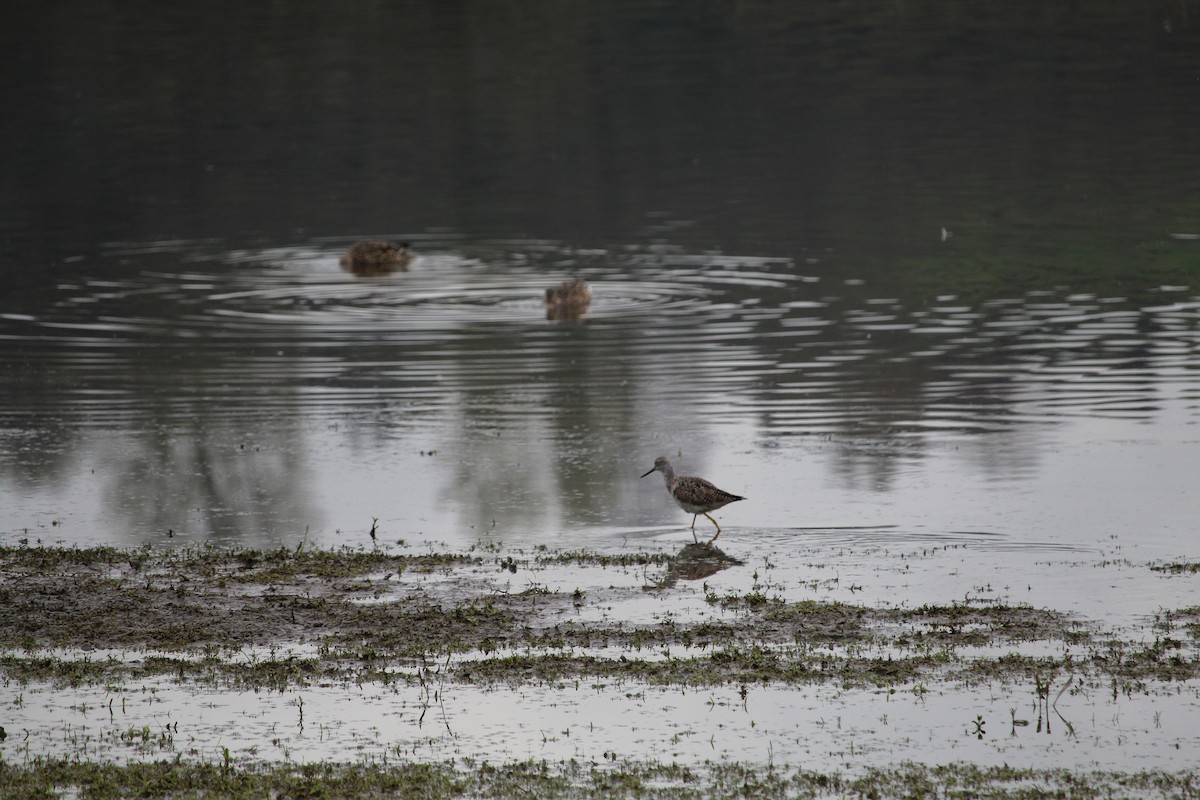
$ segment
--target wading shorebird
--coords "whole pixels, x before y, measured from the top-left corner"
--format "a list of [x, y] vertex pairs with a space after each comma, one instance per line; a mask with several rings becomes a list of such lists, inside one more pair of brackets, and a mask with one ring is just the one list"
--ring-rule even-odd
[[698, 540], [695, 535], [695, 523], [698, 515], [703, 514], [716, 526], [717, 532], [708, 543], [714, 542], [721, 532], [719, 524], [708, 513], [733, 502], [746, 499], [745, 497], [732, 494], [720, 489], [705, 479], [694, 476], [676, 476], [673, 467], [667, 458], [661, 456], [656, 459], [652, 468], [640, 477], [644, 478], [657, 470], [663, 474], [667, 489], [677, 505], [685, 511], [693, 514], [692, 528], [694, 539]]
[[383, 274], [407, 267], [413, 257], [409, 250], [409, 242], [394, 243], [382, 240], [365, 240], [354, 243], [341, 257], [339, 262], [342, 267], [358, 275], [374, 275]]
[[558, 320], [566, 320], [577, 319], [587, 310], [591, 297], [591, 289], [584, 279], [575, 277], [545, 290], [544, 300], [547, 319]]

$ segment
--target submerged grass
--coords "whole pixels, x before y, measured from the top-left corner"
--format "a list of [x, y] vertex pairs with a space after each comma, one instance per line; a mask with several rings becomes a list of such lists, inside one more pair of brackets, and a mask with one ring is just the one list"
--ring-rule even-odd
[[1200, 571], [1200, 562], [1169, 562], [1167, 563], [1153, 565], [1149, 568], [1153, 571], [1174, 575], [1187, 574], [1194, 574]]
[[[227, 549], [208, 547], [169, 550], [0, 546], [0, 673], [9, 678], [74, 686], [164, 676], [218, 686], [278, 688], [328, 682], [413, 680], [413, 668], [429, 658], [464, 655], [446, 674], [450, 680], [489, 683], [615, 678], [684, 685], [835, 682], [846, 686], [897, 686], [943, 675], [968, 680], [1020, 680], [1056, 672], [1123, 684], [1186, 680], [1200, 676], [1195, 609], [1163, 613], [1152, 644], [1099, 637], [1087, 624], [1056, 611], [1022, 606], [955, 604], [912, 608], [877, 608], [812, 600], [789, 602], [757, 592], [707, 597], [723, 618], [638, 625], [618, 620], [578, 622], [571, 613], [590, 602], [583, 592], [557, 593], [532, 583], [525, 592], [502, 591], [486, 579], [495, 570], [473, 553], [394, 554], [375, 550]], [[527, 570], [541, 563], [634, 567], [662, 563], [658, 554], [627, 554], [615, 559], [578, 552], [539, 552]], [[1053, 643], [1059, 653], [1034, 657], [1019, 652], [1021, 643]], [[428, 574], [436, 571], [450, 588], [435, 597], [426, 592]], [[272, 652], [297, 645], [308, 648], [303, 657]]]
[[[895, 690], [942, 681], [1031, 681], [1047, 700], [1051, 683], [1062, 691], [1142, 692], [1200, 677], [1200, 607], [1162, 611], [1144, 632], [1122, 638], [1058, 611], [1015, 605], [959, 603], [893, 608], [766, 596], [757, 585], [748, 594], [704, 595], [705, 615], [637, 624], [603, 614], [577, 618], [580, 607], [644, 593], [642, 586], [596, 592], [555, 592], [533, 582], [522, 592], [498, 588], [497, 569], [511, 573], [516, 562], [460, 553], [397, 554], [378, 551], [197, 548], [159, 551], [0, 546], [0, 680], [71, 687], [103, 684], [107, 690], [157, 679], [186, 685], [282, 692], [313, 685], [427, 683], [433, 663], [439, 681], [484, 685], [641, 683], [679, 686], [815, 684]], [[606, 752], [604, 762], [521, 762], [496, 765], [466, 759], [450, 762], [275, 765], [226, 757], [220, 764], [182, 760], [118, 764], [34, 757], [18, 765], [0, 747], [0, 797], [420, 797], [874, 797], [1195, 797], [1199, 779], [1195, 770], [1171, 774], [1026, 770], [958, 764], [936, 766], [909, 764], [851, 774], [806, 772], [777, 765], [711, 763], [695, 768], [653, 761], [621, 761]], [[540, 551], [521, 568], [678, 566], [655, 553], [617, 557]], [[672, 592], [669, 581], [651, 591]]]
[[467, 759], [457, 763], [253, 765], [167, 761], [121, 765], [82, 763], [65, 759], [39, 759], [19, 767], [0, 760], [0, 796], [37, 799], [77, 795], [88, 800], [114, 800], [118, 798], [228, 798], [232, 800], [267, 797], [362, 798], [418, 797], [433, 800], [474, 797], [509, 798], [643, 798], [661, 800], [740, 797], [773, 798], [861, 797], [882, 800], [919, 797], [1012, 799], [1136, 797], [1184, 800], [1200, 793], [1200, 771], [1193, 769], [1170, 774], [983, 767], [968, 764], [926, 765], [907, 763], [884, 769], [876, 768], [857, 776], [813, 771], [769, 764], [713, 763], [696, 769], [657, 761], [614, 761], [601, 764], [574, 760], [555, 762], [529, 760], [499, 765]]

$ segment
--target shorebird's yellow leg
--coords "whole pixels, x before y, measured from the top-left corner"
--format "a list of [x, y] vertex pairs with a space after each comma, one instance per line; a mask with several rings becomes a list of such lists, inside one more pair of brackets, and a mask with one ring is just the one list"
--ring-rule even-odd
[[707, 512], [703, 512], [706, 517], [716, 526], [717, 530], [716, 534], [709, 540], [708, 544], [710, 544], [718, 538], [721, 532], [720, 526], [715, 519], [710, 516]]
[[693, 522], [691, 528], [693, 532], [694, 541], [699, 544], [698, 539], [695, 533], [695, 525], [696, 519], [698, 515], [693, 515]]

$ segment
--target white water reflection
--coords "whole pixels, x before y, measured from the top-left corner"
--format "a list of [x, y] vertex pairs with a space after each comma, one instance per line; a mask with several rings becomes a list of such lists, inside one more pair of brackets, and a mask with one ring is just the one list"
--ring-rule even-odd
[[221, 763], [226, 747], [233, 761], [385, 763], [415, 759], [438, 761], [467, 757], [488, 761], [573, 759], [601, 764], [611, 752], [621, 759], [655, 758], [696, 767], [715, 760], [733, 760], [853, 774], [907, 760], [929, 763], [960, 761], [1017, 768], [1175, 770], [1191, 767], [1200, 738], [1200, 687], [1194, 682], [1173, 685], [1169, 693], [1113, 694], [1100, 688], [1076, 687], [1040, 704], [1033, 685], [988, 684], [930, 690], [846, 690], [824, 686], [662, 688], [631, 681], [568, 682], [564, 685], [481, 688], [454, 684], [330, 687], [250, 692], [204, 690], [149, 680], [136, 687], [66, 691], [35, 682], [22, 687], [19, 702], [5, 712], [8, 738], [0, 747], [9, 764], [40, 756], [118, 762], [183, 757]]

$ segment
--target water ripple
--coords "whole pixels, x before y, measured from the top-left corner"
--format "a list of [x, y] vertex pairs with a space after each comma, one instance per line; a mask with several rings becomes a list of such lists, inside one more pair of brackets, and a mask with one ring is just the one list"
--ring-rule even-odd
[[[222, 252], [210, 242], [122, 243], [111, 246], [109, 256], [132, 265], [121, 277], [85, 274], [60, 282], [50, 304], [32, 308], [0, 308], [1, 355], [18, 391], [7, 394], [8, 415], [34, 414], [51, 396], [56, 407], [100, 420], [135, 414], [140, 405], [193, 408], [199, 396], [233, 414], [339, 412], [391, 401], [442, 408], [448, 395], [490, 393], [480, 400], [507, 414], [536, 413], [536, 406], [508, 401], [586, 384], [596, 406], [630, 403], [630, 393], [664, 403], [690, 397], [713, 422], [752, 416], [776, 434], [884, 429], [904, 434], [935, 430], [984, 431], [1081, 415], [1140, 419], [1162, 413], [1165, 386], [1193, 393], [1200, 382], [1200, 301], [1189, 297], [1141, 308], [1112, 297], [1049, 290], [971, 304], [948, 294], [927, 305], [892, 295], [872, 296], [862, 282], [843, 282], [855, 296], [821, 293], [817, 266], [782, 259], [681, 252], [675, 249], [575, 250], [545, 241], [514, 240], [476, 245], [425, 242], [410, 270], [364, 280], [342, 272], [336, 263], [345, 241], [321, 241], [290, 247]], [[546, 321], [541, 301], [543, 289], [568, 275], [583, 275], [594, 287], [588, 315], [575, 322]]]

